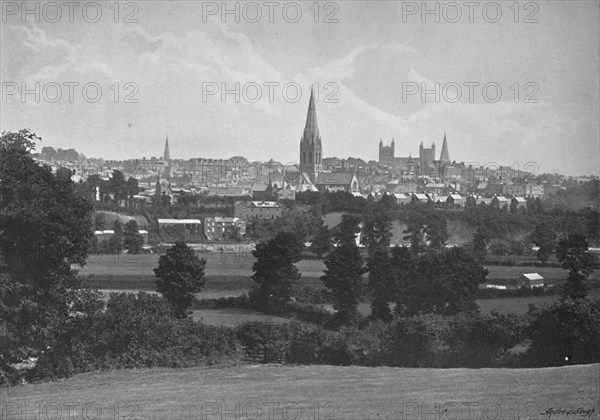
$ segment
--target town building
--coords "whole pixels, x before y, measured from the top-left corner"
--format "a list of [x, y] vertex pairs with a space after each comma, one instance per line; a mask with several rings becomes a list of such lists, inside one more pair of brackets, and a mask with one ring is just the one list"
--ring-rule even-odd
[[282, 215], [282, 209], [279, 203], [272, 201], [239, 201], [234, 204], [234, 217], [249, 221], [255, 219], [274, 219]]
[[219, 240], [233, 240], [238, 239], [244, 236], [246, 232], [246, 222], [240, 218], [234, 217], [206, 217], [204, 220], [204, 234], [208, 241]]

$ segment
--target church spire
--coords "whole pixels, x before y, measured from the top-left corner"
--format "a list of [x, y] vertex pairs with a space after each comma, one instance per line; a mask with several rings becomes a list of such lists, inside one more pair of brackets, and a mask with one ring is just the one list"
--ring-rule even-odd
[[320, 142], [320, 137], [317, 123], [317, 119], [313, 88], [311, 86], [311, 93], [310, 97], [309, 104], [305, 126], [304, 131], [303, 140], [312, 143]]
[[170, 159], [169, 145], [168, 140], [168, 136], [167, 134], [165, 145], [163, 159], [164, 161], [169, 162], [171, 158]]
[[447, 142], [446, 136], [446, 132], [445, 131], [443, 141], [442, 150], [440, 156], [440, 161], [445, 164], [450, 164], [451, 162], [449, 155], [448, 147]]
[[318, 175], [322, 170], [322, 148], [321, 139], [318, 128], [314, 96], [314, 92], [311, 86], [311, 92], [305, 126], [300, 144], [300, 171], [307, 174], [313, 183], [317, 183]]

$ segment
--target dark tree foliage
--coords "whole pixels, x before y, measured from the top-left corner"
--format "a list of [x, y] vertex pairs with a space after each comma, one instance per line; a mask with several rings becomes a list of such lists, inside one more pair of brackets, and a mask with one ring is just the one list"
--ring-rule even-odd
[[584, 299], [563, 299], [553, 303], [550, 307], [540, 309], [534, 308], [528, 315], [530, 321], [527, 331], [531, 344], [525, 356], [526, 365], [533, 367], [559, 366], [573, 364], [587, 364], [600, 362], [600, 301]]
[[125, 225], [123, 236], [123, 247], [127, 250], [129, 254], [138, 254], [141, 250], [143, 245], [144, 239], [142, 235], [139, 232], [138, 223], [134, 220], [129, 220]]
[[389, 247], [392, 235], [391, 231], [392, 227], [392, 222], [391, 215], [387, 212], [371, 212], [364, 217], [362, 230], [361, 243], [366, 246], [369, 255], [373, 255], [376, 249], [381, 248], [385, 249]]
[[317, 231], [311, 239], [311, 243], [310, 250], [316, 254], [319, 259], [331, 251], [332, 247], [332, 235], [329, 229], [325, 226], [321, 224]]
[[417, 314], [434, 313], [451, 315], [459, 312], [476, 308], [475, 299], [479, 284], [483, 282], [488, 272], [469, 255], [460, 248], [454, 248], [441, 254], [425, 254], [413, 263], [410, 272], [401, 284], [401, 289], [397, 291], [398, 297], [398, 312], [408, 316]]
[[160, 257], [158, 267], [154, 269], [155, 274], [159, 279], [157, 282], [157, 291], [163, 295], [170, 303], [173, 307], [178, 317], [186, 317], [191, 306], [195, 298], [194, 295], [200, 292], [205, 283], [204, 272], [206, 261], [198, 257], [191, 247], [182, 242], [178, 242], [167, 250], [166, 254]]
[[333, 229], [332, 233], [334, 242], [338, 245], [349, 244], [356, 244], [356, 240], [358, 233], [362, 230], [359, 226], [360, 221], [360, 217], [353, 215], [348, 214], [344, 214], [340, 223]]
[[446, 219], [442, 217], [436, 216], [432, 216], [434, 217], [429, 217], [426, 225], [423, 231], [426, 239], [429, 243], [429, 245], [432, 249], [437, 250], [442, 249], [448, 239], [447, 224]]
[[530, 241], [540, 248], [537, 250], [537, 256], [541, 263], [545, 264], [556, 248], [557, 242], [557, 235], [555, 229], [547, 223], [541, 223], [536, 226], [530, 236]]
[[360, 218], [350, 215], [343, 215], [341, 223], [336, 228], [334, 234], [334, 240], [338, 246], [325, 258], [326, 271], [321, 279], [324, 284], [333, 294], [333, 306], [336, 311], [336, 322], [340, 325], [355, 325], [358, 321], [357, 307], [364, 293], [364, 281], [362, 277], [366, 270], [363, 264], [363, 260], [356, 242], [356, 236], [360, 230], [358, 225]]
[[300, 277], [300, 272], [294, 264], [299, 261], [301, 257], [302, 245], [297, 235], [290, 232], [280, 232], [277, 236], [266, 242], [258, 243], [252, 253], [257, 260], [253, 265], [253, 272], [252, 279], [258, 284], [258, 288], [254, 293], [253, 298], [256, 304], [263, 305], [268, 310], [275, 310], [290, 300]]
[[49, 287], [63, 275], [70, 275], [72, 264], [84, 265], [92, 235], [92, 207], [88, 200], [74, 196], [74, 185], [68, 177], [54, 176], [48, 167], [40, 166], [29, 156], [39, 138], [27, 130], [22, 130], [17, 133], [3, 133], [0, 142], [0, 252], [6, 272], [18, 281]]
[[557, 260], [561, 263], [562, 268], [569, 271], [566, 283], [563, 290], [563, 295], [568, 298], [575, 299], [585, 298], [587, 294], [587, 287], [585, 283], [597, 264], [597, 259], [588, 249], [588, 243], [585, 237], [579, 234], [572, 234], [560, 239], [557, 246], [556, 253]]
[[109, 250], [113, 253], [118, 254], [123, 250], [123, 241], [124, 237], [123, 232], [123, 228], [122, 224], [119, 219], [116, 219], [114, 223], [113, 230], [113, 235], [109, 238], [108, 243]]
[[424, 248], [425, 242], [425, 238], [424, 229], [423, 225], [417, 222], [412, 222], [408, 224], [407, 229], [403, 230], [404, 235], [403, 239], [410, 241], [410, 249], [414, 256], [418, 256]]
[[368, 290], [371, 296], [371, 319], [379, 319], [385, 322], [391, 321], [392, 315], [390, 308], [390, 303], [393, 299], [393, 274], [391, 270], [392, 267], [389, 254], [388, 249], [384, 247], [376, 247], [372, 252], [367, 261], [367, 267], [369, 274]]
[[487, 255], [487, 245], [489, 241], [489, 238], [484, 229], [478, 228], [473, 235], [473, 256], [476, 261], [480, 264], [484, 262]]

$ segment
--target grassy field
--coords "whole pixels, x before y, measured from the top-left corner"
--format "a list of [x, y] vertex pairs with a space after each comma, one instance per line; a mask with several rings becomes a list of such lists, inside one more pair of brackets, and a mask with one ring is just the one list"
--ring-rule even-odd
[[[155, 281], [153, 268], [157, 266], [159, 255], [155, 254], [137, 255], [122, 254], [117, 256], [111, 255], [95, 255], [90, 257], [86, 266], [79, 271], [83, 275], [93, 275], [99, 281], [122, 281], [126, 284], [135, 284], [136, 280], [142, 288], [144, 283]], [[239, 253], [228, 253], [218, 254], [204, 253], [200, 255], [207, 260], [205, 272], [207, 278], [218, 278], [225, 282], [233, 278], [248, 278], [252, 273], [253, 257]], [[487, 277], [488, 282], [501, 281], [518, 278], [522, 273], [537, 272], [550, 281], [558, 281], [566, 278], [565, 270], [555, 267], [519, 266], [487, 266], [489, 273]], [[323, 261], [317, 260], [302, 260], [297, 265], [303, 277], [318, 279], [323, 273], [325, 267]], [[591, 279], [600, 280], [600, 269], [591, 274]]]
[[[158, 265], [159, 254], [150, 254], [130, 256], [126, 254], [117, 256], [109, 255], [91, 256], [87, 264], [79, 273], [90, 276], [90, 286], [101, 289], [122, 290], [139, 290], [152, 291], [156, 290], [156, 278], [152, 269]], [[253, 258], [243, 253], [204, 253], [200, 255], [207, 260], [205, 286], [201, 294], [201, 298], [214, 298], [238, 296], [248, 291], [253, 284], [251, 279]], [[538, 272], [546, 279], [552, 282], [559, 281], [565, 278], [566, 272], [559, 268], [546, 267], [488, 266], [488, 282], [504, 283], [527, 272]], [[556, 298], [552, 296], [543, 297], [480, 299], [478, 303], [483, 313], [489, 313], [492, 309], [501, 313], [514, 312], [525, 314], [530, 303], [540, 306], [550, 303]], [[302, 260], [297, 265], [302, 274], [301, 285], [321, 289], [323, 285], [319, 278], [323, 273], [325, 266], [321, 260]], [[246, 318], [255, 319], [256, 314], [235, 312], [227, 315], [224, 310], [216, 314], [211, 310], [204, 313], [205, 322], [229, 325], [243, 322]], [[362, 303], [358, 309], [365, 315], [370, 315], [369, 303]], [[600, 280], [600, 270], [592, 274], [592, 279]]]
[[[600, 365], [539, 369], [479, 369], [420, 369], [314, 366], [241, 365], [232, 367], [127, 370], [82, 374], [63, 381], [0, 390], [0, 401], [6, 418], [31, 418], [20, 416], [18, 409], [38, 410], [49, 418], [59, 418], [55, 413], [61, 410], [63, 418], [209, 419], [253, 418], [258, 419], [418, 419], [422, 418], [473, 419], [549, 419], [541, 414], [550, 408], [578, 409], [595, 409], [594, 419], [599, 410]], [[551, 419], [575, 418], [575, 416], [555, 415]]]

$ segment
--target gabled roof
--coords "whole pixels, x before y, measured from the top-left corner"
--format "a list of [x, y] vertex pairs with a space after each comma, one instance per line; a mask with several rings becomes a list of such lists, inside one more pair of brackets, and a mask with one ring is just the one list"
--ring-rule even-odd
[[543, 277], [537, 273], [523, 273], [525, 274], [521, 275], [529, 280], [543, 280]]
[[454, 200], [459, 200], [463, 199], [463, 197], [457, 194], [450, 194], [449, 196]]
[[332, 173], [319, 173], [318, 175], [317, 184], [326, 185], [350, 185], [354, 177], [354, 173], [348, 172], [334, 172]]

